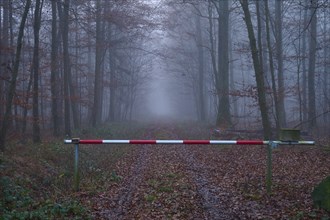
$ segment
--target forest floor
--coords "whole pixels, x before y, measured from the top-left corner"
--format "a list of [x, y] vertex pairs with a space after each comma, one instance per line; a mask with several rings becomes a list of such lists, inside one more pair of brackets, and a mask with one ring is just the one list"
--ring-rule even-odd
[[[0, 169], [2, 189], [0, 212], [4, 219], [12, 217], [39, 218], [46, 216], [54, 219], [58, 218], [125, 219], [322, 219], [330, 219], [330, 213], [313, 207], [311, 195], [314, 186], [330, 175], [330, 144], [319, 146], [281, 146], [273, 151], [273, 181], [272, 192], [269, 196], [266, 191], [265, 180], [267, 155], [265, 146], [237, 146], [181, 145], [81, 145], [80, 160], [80, 192], [74, 192], [72, 185], [73, 146], [63, 144], [56, 139], [39, 145], [17, 143], [11, 143], [6, 152], [1, 155]], [[84, 138], [121, 139], [209, 139], [211, 135], [210, 128], [189, 123], [174, 126], [166, 123], [137, 126], [116, 125], [111, 128], [103, 128], [97, 131], [83, 131]]]

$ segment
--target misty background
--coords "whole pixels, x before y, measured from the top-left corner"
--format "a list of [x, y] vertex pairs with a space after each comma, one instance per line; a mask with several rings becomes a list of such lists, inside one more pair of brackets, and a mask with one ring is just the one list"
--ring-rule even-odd
[[54, 136], [71, 135], [72, 131], [122, 121], [192, 120], [204, 122], [225, 129], [263, 129], [265, 138], [273, 136], [283, 127], [294, 127], [313, 133], [328, 135], [330, 130], [330, 82], [329, 63], [330, 33], [329, 0], [280, 1], [276, 0], [258, 1], [236, 0], [221, 1], [213, 0], [153, 0], [127, 0], [123, 1], [107, 0], [80, 1], [66, 0], [50, 1], [36, 0], [32, 1], [2, 0], [0, 4], [0, 62], [0, 101], [1, 143], [3, 147], [8, 134], [17, 133], [25, 137], [31, 135], [36, 142], [40, 141], [42, 132], [50, 131]]

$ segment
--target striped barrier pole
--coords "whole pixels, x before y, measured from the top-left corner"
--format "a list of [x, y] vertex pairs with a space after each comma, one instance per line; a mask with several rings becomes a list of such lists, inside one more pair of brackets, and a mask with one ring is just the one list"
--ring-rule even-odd
[[79, 189], [79, 144], [93, 145], [96, 144], [141, 144], [145, 145], [162, 144], [174, 144], [197, 145], [268, 145], [267, 150], [267, 162], [266, 185], [267, 193], [269, 194], [271, 193], [272, 177], [272, 149], [276, 148], [280, 145], [314, 145], [316, 141], [276, 141], [254, 140], [103, 140], [99, 139], [91, 140], [81, 140], [77, 138], [63, 140], [65, 144], [75, 144], [75, 151], [74, 174], [74, 188], [77, 192]]
[[66, 144], [77, 144], [75, 143], [82, 144], [177, 144], [200, 145], [268, 145], [271, 143], [275, 143], [278, 145], [314, 145], [316, 141], [275, 141], [253, 140], [85, 140], [81, 140], [78, 138], [74, 138], [72, 139], [64, 140], [65, 145]]

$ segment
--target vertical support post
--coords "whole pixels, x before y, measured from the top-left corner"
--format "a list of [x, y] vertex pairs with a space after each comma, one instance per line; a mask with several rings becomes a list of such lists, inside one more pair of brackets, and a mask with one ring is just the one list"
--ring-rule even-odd
[[267, 146], [267, 165], [266, 182], [266, 186], [267, 194], [270, 195], [271, 195], [272, 179], [272, 149], [278, 147], [278, 143], [274, 142], [275, 141], [270, 141], [268, 145]]
[[266, 182], [266, 186], [267, 194], [270, 195], [271, 193], [272, 177], [272, 145], [271, 147], [272, 143], [268, 144], [267, 149], [267, 167]]
[[78, 168], [79, 164], [79, 144], [75, 144], [75, 153], [74, 170], [74, 187], [75, 191], [79, 191], [79, 166]]
[[79, 191], [79, 139], [72, 139], [72, 143], [76, 144], [75, 145], [75, 150], [74, 167], [74, 189], [75, 191]]

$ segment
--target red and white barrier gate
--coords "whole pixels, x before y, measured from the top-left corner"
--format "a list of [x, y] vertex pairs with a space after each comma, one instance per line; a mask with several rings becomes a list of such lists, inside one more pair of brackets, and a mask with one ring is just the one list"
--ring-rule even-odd
[[77, 192], [79, 189], [79, 175], [78, 171], [79, 151], [79, 144], [88, 144], [92, 145], [97, 144], [141, 144], [145, 145], [162, 144], [170, 144], [201, 145], [267, 145], [267, 168], [266, 181], [267, 191], [270, 195], [271, 189], [272, 163], [272, 149], [278, 147], [278, 145], [314, 145], [316, 141], [276, 141], [254, 140], [81, 140], [78, 138], [63, 140], [65, 144], [75, 144], [75, 152], [74, 175], [74, 187]]
[[312, 145], [316, 143], [313, 141], [275, 141], [253, 140], [81, 140], [77, 138], [72, 138], [74, 139], [64, 141], [65, 144], [177, 144], [200, 145], [269, 145], [270, 143], [274, 143], [278, 145]]

